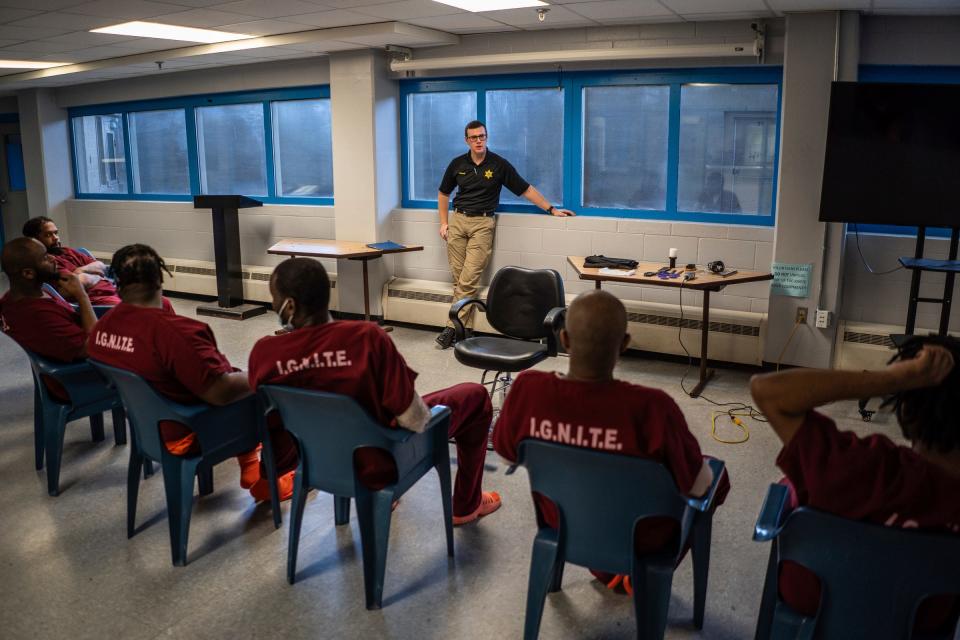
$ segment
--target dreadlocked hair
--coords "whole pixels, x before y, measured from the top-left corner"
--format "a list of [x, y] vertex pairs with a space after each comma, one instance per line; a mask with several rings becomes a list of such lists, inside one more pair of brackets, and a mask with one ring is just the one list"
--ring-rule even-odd
[[172, 277], [163, 260], [152, 247], [142, 244], [131, 244], [123, 247], [116, 251], [112, 258], [111, 265], [117, 280], [117, 285], [120, 289], [133, 285], [141, 285], [152, 292], [160, 289], [163, 281], [163, 272]]
[[319, 261], [309, 258], [290, 258], [279, 264], [273, 271], [274, 286], [283, 298], [291, 298], [310, 315], [326, 312], [329, 306], [330, 296], [330, 283], [329, 278], [323, 266]]
[[929, 450], [945, 453], [960, 449], [960, 422], [956, 403], [960, 393], [960, 341], [949, 336], [911, 336], [890, 360], [888, 364], [901, 360], [913, 359], [925, 345], [938, 345], [950, 351], [956, 364], [943, 381], [937, 386], [900, 391], [886, 399], [882, 406], [891, 405], [897, 416], [903, 435], [912, 442], [920, 442]]

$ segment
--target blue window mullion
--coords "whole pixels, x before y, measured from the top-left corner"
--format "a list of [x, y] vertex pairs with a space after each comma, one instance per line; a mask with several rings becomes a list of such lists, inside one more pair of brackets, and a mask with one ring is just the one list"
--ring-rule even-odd
[[477, 104], [477, 120], [485, 123], [487, 122], [486, 115], [486, 90], [477, 90], [476, 106]]
[[128, 120], [128, 113], [121, 113], [121, 122], [124, 145], [125, 169], [127, 188], [126, 192], [129, 196], [134, 193], [132, 162], [132, 150], [130, 144]]
[[564, 81], [564, 149], [563, 192], [563, 207], [575, 210], [582, 206], [583, 129], [583, 84], [566, 77]]
[[272, 133], [272, 110], [270, 102], [266, 101], [263, 104], [264, 128], [266, 160], [267, 198], [277, 198], [277, 189], [275, 181], [274, 148], [273, 149], [274, 139]]
[[74, 120], [72, 117], [68, 117], [68, 126], [69, 148], [71, 156], [73, 178], [74, 198], [78, 198], [81, 193], [79, 179], [79, 174], [77, 170], [77, 165], [76, 146], [74, 136]]
[[190, 191], [192, 195], [201, 195], [199, 154], [196, 124], [196, 117], [194, 108], [190, 107], [185, 109], [185, 122], [187, 143], [188, 169], [189, 173]]
[[667, 159], [667, 176], [665, 212], [669, 218], [676, 218], [678, 209], [677, 201], [678, 196], [680, 133], [681, 83], [671, 83], [670, 87], [668, 119], [669, 125]]

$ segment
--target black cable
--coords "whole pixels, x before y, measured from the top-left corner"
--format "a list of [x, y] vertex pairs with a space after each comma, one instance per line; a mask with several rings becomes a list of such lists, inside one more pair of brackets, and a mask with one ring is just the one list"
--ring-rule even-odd
[[[767, 422], [762, 413], [751, 405], [740, 402], [718, 402], [707, 397], [702, 393], [697, 397], [719, 407], [730, 407], [724, 411], [731, 416], [738, 411], [744, 411], [748, 412], [747, 417], [760, 422]], [[680, 315], [678, 331], [678, 340], [688, 359], [687, 367], [680, 380], [680, 386], [683, 393], [692, 398], [691, 392], [686, 389], [684, 385], [685, 380], [692, 366], [692, 356], [684, 344], [682, 339], [683, 317], [683, 310], [682, 293], [685, 280], [681, 280], [679, 288], [680, 303]], [[701, 330], [709, 330], [708, 326], [703, 326]], [[700, 358], [704, 357], [703, 353]]]
[[904, 268], [902, 265], [897, 266], [896, 268], [881, 272], [875, 271], [873, 269], [867, 262], [862, 253], [859, 234], [858, 225], [853, 223], [858, 253], [863, 264], [868, 273], [875, 275], [884, 275], [889, 274]]

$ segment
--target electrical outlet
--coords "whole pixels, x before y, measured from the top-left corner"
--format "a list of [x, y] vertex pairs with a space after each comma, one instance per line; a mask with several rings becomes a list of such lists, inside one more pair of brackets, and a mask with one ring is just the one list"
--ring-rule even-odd
[[797, 307], [796, 314], [796, 323], [801, 324], [806, 324], [808, 315], [808, 307]]
[[831, 322], [831, 318], [832, 314], [829, 310], [821, 309], [817, 309], [815, 319], [815, 326], [818, 328], [829, 328]]

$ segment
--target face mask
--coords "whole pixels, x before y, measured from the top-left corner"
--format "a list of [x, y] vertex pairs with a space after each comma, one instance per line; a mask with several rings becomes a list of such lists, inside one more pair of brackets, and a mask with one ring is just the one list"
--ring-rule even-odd
[[291, 331], [295, 329], [292, 323], [292, 316], [285, 322], [282, 316], [284, 311], [291, 299], [287, 298], [283, 303], [278, 311], [278, 318], [281, 328], [286, 331]]

